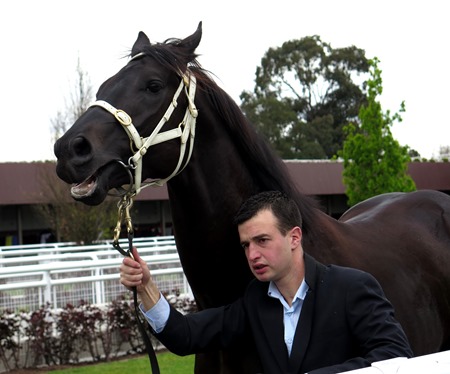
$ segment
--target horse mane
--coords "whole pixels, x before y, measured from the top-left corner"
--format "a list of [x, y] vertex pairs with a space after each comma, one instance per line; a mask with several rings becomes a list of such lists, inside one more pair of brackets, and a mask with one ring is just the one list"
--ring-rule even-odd
[[265, 138], [247, 118], [239, 107], [231, 97], [222, 89], [217, 84], [210, 76], [210, 73], [199, 66], [190, 69], [195, 73], [198, 84], [202, 90], [206, 91], [216, 109], [228, 127], [231, 137], [236, 143], [243, 160], [252, 172], [252, 177], [257, 181], [260, 191], [269, 190], [276, 190], [284, 192], [295, 200], [299, 206], [303, 219], [303, 225], [302, 229], [305, 234], [311, 231], [316, 221], [317, 211], [319, 204], [315, 199], [300, 192], [293, 181], [285, 164]]
[[206, 92], [218, 112], [228, 126], [228, 130], [237, 144], [243, 160], [247, 165], [259, 187], [260, 191], [271, 190], [277, 190], [285, 193], [297, 202], [303, 218], [303, 225], [302, 229], [306, 234], [313, 229], [319, 205], [315, 199], [300, 192], [296, 187], [290, 176], [286, 166], [283, 161], [275, 152], [266, 139], [256, 129], [245, 116], [237, 104], [211, 77], [211, 73], [203, 68], [197, 60], [198, 55], [183, 46], [180, 39], [168, 39], [163, 43], [151, 44], [142, 51], [156, 60], [164, 67], [178, 74], [187, 68], [197, 77], [197, 88]]

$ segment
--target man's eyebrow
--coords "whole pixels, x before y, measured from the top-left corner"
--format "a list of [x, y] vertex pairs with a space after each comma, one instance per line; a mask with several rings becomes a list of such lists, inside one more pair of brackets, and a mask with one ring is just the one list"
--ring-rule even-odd
[[250, 238], [250, 241], [253, 241], [261, 239], [269, 236], [269, 235], [265, 233], [261, 233], [261, 234], [256, 235]]

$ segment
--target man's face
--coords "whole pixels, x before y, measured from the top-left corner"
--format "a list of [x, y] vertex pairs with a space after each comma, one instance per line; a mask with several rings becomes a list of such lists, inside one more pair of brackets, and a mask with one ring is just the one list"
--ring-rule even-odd
[[261, 281], [272, 281], [276, 282], [284, 277], [288, 276], [292, 268], [293, 263], [292, 259], [293, 253], [293, 249], [300, 245], [301, 235], [301, 230], [297, 227], [289, 231], [284, 235], [278, 230], [277, 221], [271, 210], [262, 210], [252, 218], [238, 226], [241, 243], [244, 249], [251, 270], [255, 277]]

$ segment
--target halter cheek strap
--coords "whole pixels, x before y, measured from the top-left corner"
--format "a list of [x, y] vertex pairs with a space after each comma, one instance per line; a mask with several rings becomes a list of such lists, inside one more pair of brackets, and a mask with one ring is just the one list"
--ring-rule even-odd
[[[142, 138], [133, 123], [131, 118], [125, 111], [116, 108], [107, 102], [102, 100], [97, 101], [90, 106], [98, 106], [104, 109], [113, 115], [122, 126], [130, 139], [130, 146], [133, 154], [128, 161], [128, 167], [134, 170], [134, 183], [130, 190], [133, 195], [138, 194], [142, 188], [149, 186], [161, 186], [178, 174], [185, 168], [189, 161], [192, 154], [195, 136], [195, 130], [196, 120], [198, 113], [194, 103], [196, 88], [196, 80], [194, 75], [190, 74], [189, 76], [183, 75], [179, 85], [170, 104], [165, 113], [148, 138]], [[180, 153], [177, 165], [172, 173], [167, 177], [162, 179], [154, 180], [146, 184], [142, 184], [142, 158], [146, 154], [149, 147], [176, 138], [180, 138]], [[179, 126], [173, 129], [162, 132], [160, 132], [166, 122], [168, 122], [177, 105], [178, 98], [183, 88], [188, 100], [188, 105], [183, 119]], [[190, 138], [190, 146], [184, 166], [182, 166], [186, 151], [186, 144]]]

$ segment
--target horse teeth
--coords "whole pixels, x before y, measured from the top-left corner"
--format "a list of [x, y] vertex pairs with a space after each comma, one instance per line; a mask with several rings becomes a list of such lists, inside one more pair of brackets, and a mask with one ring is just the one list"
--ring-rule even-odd
[[74, 197], [86, 197], [92, 194], [96, 187], [96, 182], [95, 178], [91, 177], [89, 178], [83, 182], [72, 186], [71, 191], [71, 195]]

